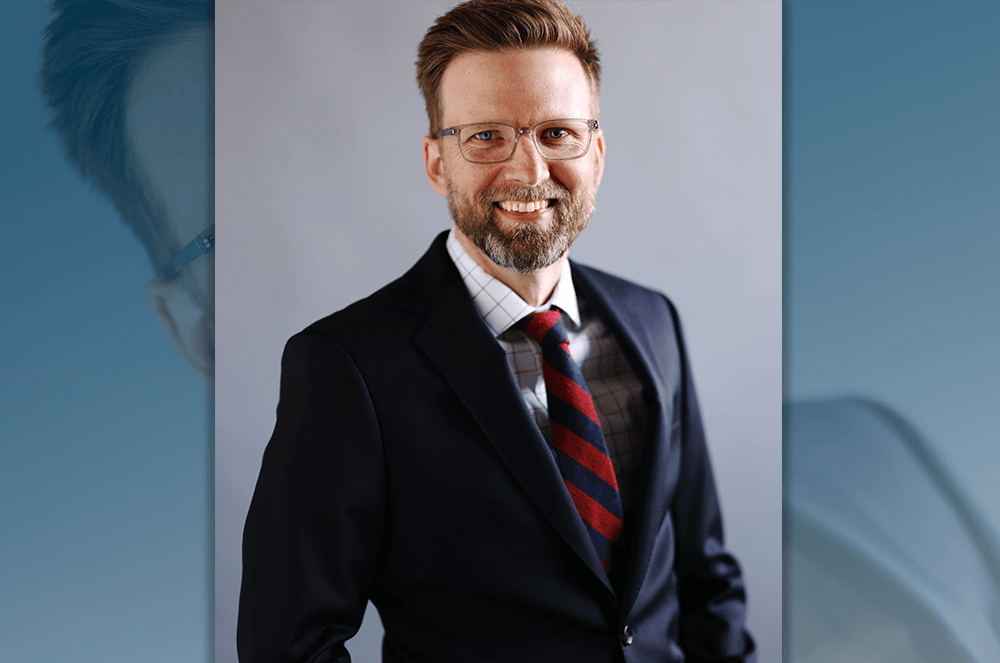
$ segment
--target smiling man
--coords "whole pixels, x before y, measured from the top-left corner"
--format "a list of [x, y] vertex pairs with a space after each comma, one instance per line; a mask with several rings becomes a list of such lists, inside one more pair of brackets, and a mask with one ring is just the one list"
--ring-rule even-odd
[[604, 166], [605, 140], [598, 118], [600, 59], [582, 19], [557, 1], [472, 1], [450, 10], [429, 29], [418, 51], [417, 76], [431, 123], [422, 148], [428, 181], [448, 202], [455, 227], [439, 236], [418, 263], [396, 282], [292, 337], [285, 350], [277, 422], [266, 452], [246, 524], [238, 641], [241, 661], [349, 661], [344, 643], [356, 633], [369, 600], [378, 608], [385, 631], [383, 661], [677, 662], [755, 660], [753, 641], [744, 629], [745, 597], [739, 566], [723, 547], [720, 511], [676, 310], [664, 296], [568, 260], [568, 250], [591, 218]]
[[[594, 89], [581, 62], [573, 53], [557, 48], [538, 48], [509, 52], [466, 52], [456, 55], [440, 78], [435, 123], [443, 117], [449, 129], [432, 128], [432, 137], [423, 138], [428, 179], [437, 192], [447, 196], [459, 243], [487, 273], [512, 288], [523, 300], [538, 306], [548, 299], [559, 279], [568, 248], [591, 219], [604, 161], [603, 137], [596, 118], [598, 108]], [[502, 122], [515, 121], [526, 127], [523, 131]], [[434, 82], [421, 81], [425, 89]], [[483, 119], [504, 118], [490, 123]]]

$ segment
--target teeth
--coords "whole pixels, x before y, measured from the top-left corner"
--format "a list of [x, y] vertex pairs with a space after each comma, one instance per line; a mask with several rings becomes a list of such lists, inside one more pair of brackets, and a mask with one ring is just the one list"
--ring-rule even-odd
[[549, 200], [543, 200], [539, 201], [526, 202], [508, 201], [499, 201], [498, 204], [504, 211], [516, 211], [522, 213], [534, 212], [535, 211], [547, 208], [549, 205]]

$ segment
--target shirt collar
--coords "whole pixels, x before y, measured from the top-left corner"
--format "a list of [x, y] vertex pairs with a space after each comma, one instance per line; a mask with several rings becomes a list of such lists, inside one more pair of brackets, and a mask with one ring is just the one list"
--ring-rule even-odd
[[555, 306], [562, 310], [574, 329], [580, 327], [579, 307], [568, 260], [564, 261], [562, 273], [551, 298], [540, 307], [533, 307], [502, 282], [486, 273], [462, 247], [457, 239], [454, 226], [449, 233], [446, 244], [449, 255], [461, 274], [464, 283], [477, 309], [495, 336], [504, 332], [525, 316], [536, 311], [543, 311]]

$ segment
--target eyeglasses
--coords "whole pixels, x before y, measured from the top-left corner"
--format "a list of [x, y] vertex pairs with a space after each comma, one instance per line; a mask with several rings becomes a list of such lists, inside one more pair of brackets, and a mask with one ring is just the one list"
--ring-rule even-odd
[[475, 163], [493, 163], [505, 161], [513, 155], [518, 140], [522, 134], [529, 133], [542, 157], [548, 160], [567, 160], [581, 157], [588, 152], [592, 134], [599, 126], [597, 120], [577, 119], [557, 119], [543, 122], [529, 128], [518, 128], [500, 123], [474, 123], [447, 128], [437, 132], [434, 137], [439, 138], [451, 135], [457, 136], [461, 154], [468, 161]]
[[176, 270], [190, 263], [202, 255], [215, 252], [214, 223], [194, 239], [176, 256], [172, 259], [171, 264]]

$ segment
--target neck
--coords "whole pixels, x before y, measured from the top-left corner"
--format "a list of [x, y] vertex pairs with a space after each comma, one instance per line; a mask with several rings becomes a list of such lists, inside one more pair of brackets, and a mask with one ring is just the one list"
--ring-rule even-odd
[[456, 237], [467, 254], [485, 271], [491, 276], [499, 280], [514, 291], [528, 304], [535, 307], [540, 306], [550, 299], [561, 276], [568, 252], [551, 265], [536, 271], [525, 273], [515, 271], [496, 264], [460, 230], [456, 226], [455, 231]]

